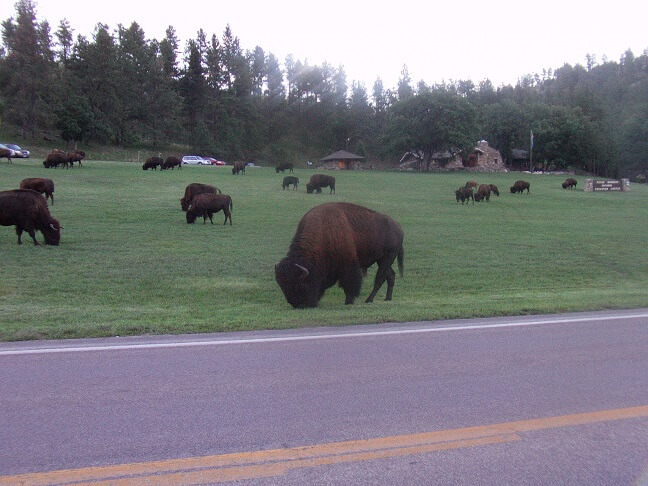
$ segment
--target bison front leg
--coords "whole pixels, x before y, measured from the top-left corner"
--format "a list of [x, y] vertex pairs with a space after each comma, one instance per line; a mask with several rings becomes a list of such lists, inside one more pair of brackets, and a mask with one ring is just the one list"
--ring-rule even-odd
[[359, 296], [362, 282], [362, 269], [357, 265], [348, 269], [342, 276], [339, 281], [339, 284], [345, 292], [345, 305], [349, 305], [354, 303], [355, 298]]

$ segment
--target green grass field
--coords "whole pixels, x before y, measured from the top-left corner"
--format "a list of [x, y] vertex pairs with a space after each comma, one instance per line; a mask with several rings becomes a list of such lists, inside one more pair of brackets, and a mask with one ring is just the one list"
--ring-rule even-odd
[[[282, 176], [270, 168], [249, 168], [245, 176], [233, 176], [229, 167], [185, 167], [182, 171], [144, 172], [138, 164], [89, 160], [80, 168], [43, 170], [41, 159], [15, 160], [12, 165], [0, 161], [0, 190], [14, 189], [24, 177], [48, 177], [56, 181], [55, 205], [49, 209], [64, 227], [60, 247], [33, 246], [28, 235], [18, 247], [13, 227], [0, 227], [0, 340], [86, 337], [156, 333], [185, 333], [299, 327], [640, 307], [648, 304], [648, 186], [633, 185], [630, 193], [584, 193], [584, 177], [575, 191], [561, 189], [564, 176], [517, 174], [428, 174], [381, 172], [335, 172], [338, 194], [305, 194], [305, 184], [314, 171], [295, 170], [302, 183], [298, 191], [281, 191]], [[345, 306], [342, 289], [329, 288], [317, 309], [295, 310], [288, 305], [274, 279], [274, 265], [285, 255], [299, 220], [309, 208], [328, 201], [350, 201], [389, 214], [401, 224], [405, 233], [405, 275], [396, 280], [393, 302], [384, 302], [385, 285], [373, 304], [362, 304], [371, 288], [376, 266], [370, 269], [357, 305]], [[218, 225], [188, 224], [178, 202], [189, 182], [212, 183], [233, 197], [233, 226], [222, 226], [223, 213], [215, 215]], [[455, 201], [454, 190], [470, 179], [498, 185], [502, 194], [489, 202], [463, 206]], [[508, 187], [520, 177], [531, 181], [531, 194], [510, 194]]]

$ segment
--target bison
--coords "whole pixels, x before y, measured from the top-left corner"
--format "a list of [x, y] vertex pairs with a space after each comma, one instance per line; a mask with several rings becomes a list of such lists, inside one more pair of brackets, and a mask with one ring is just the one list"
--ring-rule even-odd
[[468, 181], [465, 185], [466, 188], [477, 188], [478, 184], [476, 181]]
[[223, 209], [225, 216], [224, 226], [229, 218], [230, 225], [232, 225], [231, 209], [233, 211], [233, 203], [231, 197], [228, 195], [209, 193], [202, 193], [193, 198], [191, 205], [187, 211], [186, 216], [186, 221], [190, 224], [194, 223], [198, 216], [202, 216], [205, 224], [208, 217], [213, 225], [213, 214]]
[[57, 168], [59, 164], [68, 168], [69, 160], [68, 154], [58, 151], [56, 148], [53, 152], [48, 155], [43, 163], [45, 168], [50, 168], [52, 167]]
[[568, 178], [562, 183], [562, 187], [565, 189], [566, 188], [571, 188], [569, 189], [576, 187], [578, 181], [572, 178]]
[[3, 158], [7, 158], [8, 162], [11, 163], [12, 163], [11, 157], [12, 153], [13, 152], [9, 149], [5, 148], [0, 148], [0, 159]]
[[490, 185], [486, 184], [481, 184], [478, 189], [476, 195], [475, 193], [474, 200], [478, 202], [479, 202], [485, 199], [488, 203], [490, 200], [490, 196], [491, 190]]
[[45, 195], [45, 199], [50, 198], [53, 206], [54, 204], [54, 183], [51, 179], [45, 178], [26, 178], [21, 181], [20, 185], [20, 189], [30, 189]]
[[187, 211], [191, 205], [192, 201], [197, 195], [205, 193], [221, 194], [221, 190], [213, 186], [199, 183], [191, 183], [186, 187], [184, 197], [180, 199], [181, 205], [183, 211]]
[[524, 189], [526, 189], [528, 194], [529, 192], [530, 194], [530, 183], [526, 181], [520, 180], [519, 180], [514, 183], [514, 185], [510, 187], [510, 192], [513, 193], [522, 193]]
[[352, 304], [359, 295], [363, 276], [371, 265], [379, 263], [372, 291], [365, 302], [371, 303], [383, 283], [387, 280], [387, 292], [385, 300], [391, 300], [396, 275], [391, 266], [397, 257], [401, 277], [403, 273], [403, 242], [404, 234], [399, 224], [387, 215], [351, 203], [339, 202], [319, 205], [307, 212], [300, 221], [286, 256], [275, 267], [275, 277], [288, 303], [295, 308], [316, 307], [326, 290], [337, 282], [346, 294], [345, 304]]
[[162, 167], [162, 166], [164, 162], [162, 158], [157, 156], [154, 156], [147, 158], [145, 162], [142, 167], [143, 170], [153, 169], [153, 170], [157, 171], [157, 166]]
[[490, 186], [491, 192], [495, 194], [495, 195], [499, 197], [500, 194], [498, 189], [496, 185], [492, 184], [488, 185]]
[[82, 166], [81, 161], [85, 156], [85, 152], [80, 150], [75, 150], [75, 152], [69, 153], [68, 154], [68, 159], [71, 167], [73, 167], [74, 163], [74, 162], [78, 162], [80, 167]]
[[299, 180], [299, 178], [292, 176], [287, 176], [283, 178], [282, 186], [284, 190], [292, 184], [295, 191], [296, 189], [297, 191]]
[[282, 163], [284, 164], [280, 164], [275, 168], [276, 172], [276, 173], [283, 172], [287, 170], [288, 170], [293, 173], [294, 168], [294, 164], [292, 163]]
[[172, 170], [177, 166], [179, 170], [182, 169], [182, 162], [180, 158], [175, 156], [169, 156], [164, 162], [162, 165], [161, 170], [171, 169]]
[[311, 194], [314, 190], [317, 193], [321, 193], [323, 187], [330, 187], [330, 194], [335, 193], [335, 177], [327, 175], [321, 174], [314, 174], [310, 179], [309, 183], [306, 184], [307, 193]]
[[32, 238], [35, 246], [39, 244], [35, 236], [35, 231], [41, 231], [47, 245], [58, 245], [60, 241], [60, 233], [61, 227], [59, 221], [51, 216], [46, 201], [39, 192], [28, 189], [19, 189], [0, 192], [0, 225], [5, 226], [15, 225], [18, 238], [18, 245], [22, 244], [21, 238], [23, 231], [27, 231]]
[[234, 175], [238, 175], [240, 171], [241, 172], [245, 175], [245, 168], [246, 166], [245, 162], [242, 162], [238, 161], [233, 163], [235, 164], [234, 165], [232, 169], [232, 174]]
[[464, 201], [470, 201], [470, 199], [472, 199], [474, 205], [474, 197], [472, 187], [462, 187], [455, 191], [456, 197], [457, 202], [461, 201], [462, 205], [464, 204]]

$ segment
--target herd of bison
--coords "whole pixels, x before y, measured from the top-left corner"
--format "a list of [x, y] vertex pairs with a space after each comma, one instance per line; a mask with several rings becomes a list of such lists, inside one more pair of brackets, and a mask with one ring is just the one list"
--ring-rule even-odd
[[[391, 300], [396, 276], [392, 266], [396, 259], [402, 277], [404, 255], [403, 244], [404, 234], [400, 225], [389, 216], [355, 204], [345, 202], [323, 203], [311, 209], [301, 219], [286, 256], [275, 266], [275, 278], [289, 304], [296, 308], [316, 307], [326, 290], [337, 283], [345, 291], [345, 304], [352, 304], [359, 295], [363, 276], [367, 275], [367, 269], [375, 263], [378, 267], [372, 291], [365, 302], [372, 302], [382, 285], [387, 282], [386, 300]], [[51, 216], [47, 203], [48, 197], [54, 206], [54, 182], [47, 178], [28, 178], [21, 181], [19, 189], [0, 191], [0, 226], [15, 226], [20, 245], [22, 233], [26, 231], [37, 246], [35, 231], [41, 231], [47, 245], [59, 245], [62, 227], [57, 219]], [[204, 225], [208, 218], [213, 225], [213, 215], [222, 210], [225, 216], [224, 224], [232, 223], [233, 202], [231, 197], [222, 193], [217, 187], [193, 182], [187, 186], [180, 203], [188, 224], [202, 216]], [[456, 201], [460, 203], [490, 201], [491, 194], [500, 195], [497, 186], [470, 181], [455, 191]], [[80, 165], [85, 153], [81, 151], [70, 153], [56, 150], [49, 154], [43, 164], [45, 168], [72, 167], [75, 161]], [[323, 188], [330, 187], [330, 194], [335, 193], [335, 177], [323, 174], [314, 174], [306, 185], [306, 193], [321, 193]], [[182, 168], [181, 158], [171, 156], [164, 160], [158, 156], [147, 159], [142, 168], [148, 170]], [[530, 183], [519, 179], [510, 188], [511, 193], [530, 193]], [[284, 190], [292, 185], [296, 191], [300, 180], [294, 176], [285, 176], [281, 185]], [[245, 174], [245, 164], [236, 162], [232, 170], [233, 175]], [[280, 164], [275, 172], [294, 171], [294, 164]], [[561, 186], [566, 189], [575, 187], [578, 181], [569, 177]]]

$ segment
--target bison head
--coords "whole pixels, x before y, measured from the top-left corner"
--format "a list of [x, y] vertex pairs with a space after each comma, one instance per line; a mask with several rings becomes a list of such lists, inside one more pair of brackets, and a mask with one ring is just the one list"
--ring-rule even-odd
[[308, 194], [309, 194], [313, 193], [314, 189], [315, 189], [314, 184], [310, 183], [306, 184], [306, 189]]
[[275, 267], [275, 276], [276, 280], [283, 292], [285, 297], [289, 304], [296, 308], [311, 308], [316, 307], [323, 293], [320, 289], [316, 268], [309, 262], [302, 260], [297, 261], [293, 258], [286, 257], [279, 262]]
[[186, 220], [188, 224], [190, 224], [194, 223], [198, 215], [197, 212], [192, 210], [194, 208], [189, 208], [189, 210], [187, 210], [186, 216]]
[[517, 192], [517, 188], [515, 186], [511, 186], [510, 188], [510, 192], [512, 193], [516, 193]]
[[189, 206], [189, 204], [187, 204], [185, 197], [184, 197], [180, 199], [181, 205], [182, 210], [186, 212], [188, 210]]
[[49, 223], [45, 226], [40, 229], [44, 237], [46, 244], [51, 245], [59, 245], [61, 233], [60, 235], [61, 226], [58, 220], [54, 218], [50, 218]]

